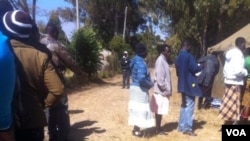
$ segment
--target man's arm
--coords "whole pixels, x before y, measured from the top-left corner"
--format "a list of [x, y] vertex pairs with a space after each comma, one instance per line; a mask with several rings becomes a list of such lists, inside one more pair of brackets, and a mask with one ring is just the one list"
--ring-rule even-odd
[[55, 69], [50, 60], [46, 60], [45, 64], [44, 77], [44, 84], [48, 91], [48, 94], [45, 100], [45, 108], [50, 107], [56, 103], [59, 100], [63, 93], [64, 87], [64, 86], [61, 80], [55, 70]]
[[75, 60], [66, 49], [62, 44], [58, 43], [59, 45], [57, 51], [56, 49], [56, 53], [61, 61], [62, 61], [65, 66], [75, 73], [79, 75], [87, 75], [87, 74], [83, 72], [77, 64]]

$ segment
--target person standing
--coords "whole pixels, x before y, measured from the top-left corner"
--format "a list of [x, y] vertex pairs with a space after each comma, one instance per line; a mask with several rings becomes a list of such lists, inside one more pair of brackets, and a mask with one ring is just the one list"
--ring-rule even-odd
[[33, 46], [34, 44], [30, 37], [33, 29], [33, 22], [29, 14], [19, 10], [6, 12], [3, 18], [3, 22], [4, 28], [3, 33], [11, 39], [10, 42], [16, 56], [17, 72], [20, 83], [19, 84], [18, 94], [16, 95], [20, 98], [15, 100], [13, 105], [17, 104], [14, 108], [15, 117], [14, 132], [15, 137], [15, 141], [44, 141], [44, 128], [47, 123], [46, 118], [44, 113], [44, 109], [53, 106], [60, 98], [63, 91], [64, 86], [61, 81], [52, 64], [48, 54], [42, 51], [41, 51], [39, 47]]
[[177, 76], [178, 78], [178, 84], [177, 82], [178, 88], [178, 92], [181, 93], [182, 100], [180, 113], [178, 127], [178, 131], [183, 133], [184, 134], [192, 136], [197, 136], [197, 135], [193, 130], [193, 116], [195, 101], [195, 96], [202, 96], [202, 93], [199, 87], [197, 82], [197, 78], [195, 76], [196, 73], [201, 71], [201, 67], [199, 67], [195, 59], [191, 53], [189, 52], [193, 46], [190, 40], [184, 40], [181, 46], [181, 50], [178, 55], [175, 62]]
[[151, 110], [154, 114], [155, 112], [156, 128], [156, 134], [166, 134], [163, 130], [162, 132], [161, 125], [162, 115], [164, 115], [168, 114], [169, 108], [169, 99], [172, 94], [171, 74], [170, 71], [169, 65], [167, 61], [167, 59], [168, 61], [170, 56], [171, 50], [169, 46], [165, 44], [158, 46], [158, 51], [160, 55], [158, 57], [155, 63], [154, 78], [154, 93], [152, 96], [150, 104]]
[[[197, 77], [198, 83], [203, 93], [203, 96], [201, 97], [199, 97], [198, 104], [198, 109], [205, 108], [205, 109], [209, 108], [213, 99], [211, 96], [214, 79], [217, 74], [219, 70], [219, 62], [217, 58], [217, 56], [219, 52], [213, 52], [212, 54], [203, 57], [198, 60], [198, 63], [200, 63], [202, 67], [202, 71], [201, 72]], [[205, 97], [205, 102], [204, 100]]]
[[[0, 141], [14, 141], [14, 139], [11, 133], [10, 129], [13, 122], [12, 111], [12, 103], [14, 92], [15, 87], [16, 73], [15, 58], [10, 43], [9, 45], [9, 40], [7, 36], [6, 36], [2, 33], [3, 29], [3, 24], [1, 19], [0, 22], [0, 112]], [[8, 11], [12, 11], [13, 10], [11, 4], [6, 0], [0, 0], [0, 18], [2, 19], [3, 15]]]
[[219, 110], [219, 117], [223, 119], [225, 125], [231, 125], [238, 121], [240, 116], [240, 103], [242, 87], [244, 84], [245, 77], [248, 75], [247, 71], [244, 67], [245, 60], [244, 59], [243, 53], [242, 53], [245, 48], [246, 44], [246, 40], [242, 37], [238, 37], [235, 41], [235, 45], [236, 45], [226, 52], [225, 57], [225, 64], [223, 70], [225, 88], [225, 92], [222, 99], [222, 103]]
[[246, 48], [244, 51], [245, 61], [245, 67], [248, 73], [247, 77], [245, 81], [245, 85], [244, 83], [245, 88], [243, 92], [241, 107], [242, 105], [242, 112], [240, 118], [240, 124], [247, 124], [250, 113], [250, 48]]
[[[45, 31], [46, 33], [45, 37], [42, 38], [40, 42], [45, 45], [46, 45], [49, 50], [51, 51], [52, 55], [52, 61], [54, 64], [57, 71], [59, 72], [62, 82], [64, 82], [64, 74], [63, 74], [66, 68], [68, 68], [75, 73], [79, 75], [85, 75], [77, 65], [76, 61], [74, 60], [66, 49], [66, 47], [58, 41], [59, 31], [56, 25], [54, 24], [47, 24]], [[65, 141], [69, 140], [70, 124], [70, 119], [68, 109], [68, 97], [66, 93], [64, 92], [62, 97], [58, 103], [55, 106], [51, 108], [46, 111], [48, 120], [49, 141]]]
[[128, 57], [128, 53], [129, 52], [125, 51], [124, 50], [122, 58], [120, 62], [123, 76], [123, 87], [121, 88], [125, 88], [129, 89], [130, 85], [130, 65], [129, 67], [130, 62], [130, 58]]
[[146, 128], [153, 127], [154, 125], [154, 120], [152, 115], [151, 114], [149, 103], [149, 90], [153, 85], [154, 84], [151, 79], [149, 70], [144, 59], [147, 55], [147, 50], [146, 46], [140, 43], [138, 43], [135, 47], [135, 51], [136, 55], [131, 59], [130, 65], [132, 78], [132, 82], [130, 88], [130, 94], [128, 108], [129, 116], [128, 120], [128, 124], [134, 126], [132, 132], [133, 135], [138, 137], [142, 136], [142, 134], [140, 130], [140, 128]]

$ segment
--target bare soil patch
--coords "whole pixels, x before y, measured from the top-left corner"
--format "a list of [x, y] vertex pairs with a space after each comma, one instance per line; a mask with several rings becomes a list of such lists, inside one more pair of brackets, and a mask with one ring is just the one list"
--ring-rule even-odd
[[[128, 117], [128, 110], [127, 108], [129, 96], [129, 89], [121, 89], [122, 83], [121, 84], [122, 78], [120, 74], [112, 78], [103, 80], [103, 83], [94, 84], [90, 84], [70, 92], [69, 95], [69, 108], [71, 123], [71, 130], [70, 137], [72, 141], [142, 141], [156, 141], [160, 140], [175, 141], [221, 141], [221, 132], [218, 131], [220, 128], [223, 121], [218, 118], [218, 110], [216, 109], [202, 110], [198, 111], [196, 106], [194, 117], [194, 128], [198, 136], [192, 137], [180, 133], [176, 131], [180, 108], [180, 95], [176, 91], [176, 85], [177, 77], [176, 79], [175, 69], [172, 69], [173, 94], [170, 100], [170, 110], [169, 115], [163, 116], [162, 126], [168, 133], [168, 135], [160, 135], [156, 136], [151, 133], [153, 129], [145, 130], [146, 135], [142, 138], [134, 137], [131, 133], [132, 127], [127, 125]], [[149, 93], [152, 94], [152, 88]]]

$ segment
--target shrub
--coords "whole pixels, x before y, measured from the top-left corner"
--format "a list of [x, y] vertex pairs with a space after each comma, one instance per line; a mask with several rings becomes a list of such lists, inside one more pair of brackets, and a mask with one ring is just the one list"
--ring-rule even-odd
[[97, 39], [96, 33], [90, 28], [80, 28], [73, 36], [71, 46], [71, 51], [75, 53], [75, 57], [79, 64], [82, 70], [86, 72], [90, 76], [97, 75], [97, 71], [101, 64], [100, 59], [100, 50], [101, 46]]

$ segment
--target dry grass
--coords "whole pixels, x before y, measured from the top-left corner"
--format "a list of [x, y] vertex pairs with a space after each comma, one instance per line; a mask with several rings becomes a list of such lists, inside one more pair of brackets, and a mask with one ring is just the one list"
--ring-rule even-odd
[[[221, 141], [221, 132], [217, 131], [221, 128], [222, 120], [218, 118], [218, 110], [214, 109], [204, 110], [199, 111], [195, 108], [194, 120], [195, 118], [194, 125], [195, 132], [199, 135], [196, 137], [191, 137], [180, 133], [176, 131], [179, 114], [180, 106], [180, 94], [176, 93], [176, 80], [174, 69], [172, 69], [173, 94], [171, 98], [170, 105], [170, 110], [169, 114], [163, 117], [162, 125], [169, 135], [163, 136], [156, 136], [151, 134], [152, 129], [145, 131], [146, 135], [144, 137], [140, 138], [132, 136], [131, 133], [132, 127], [127, 125], [128, 113], [127, 107], [129, 96], [129, 89], [121, 89], [121, 81], [122, 79], [120, 75], [116, 76], [111, 79], [105, 80], [106, 83], [100, 84], [91, 84], [82, 88], [76, 92], [71, 92], [69, 96], [69, 109], [71, 121], [71, 133], [70, 138], [74, 141], [81, 141], [85, 140], [94, 141], [159, 141], [163, 140], [172, 141]], [[150, 91], [152, 92], [152, 88]]]

